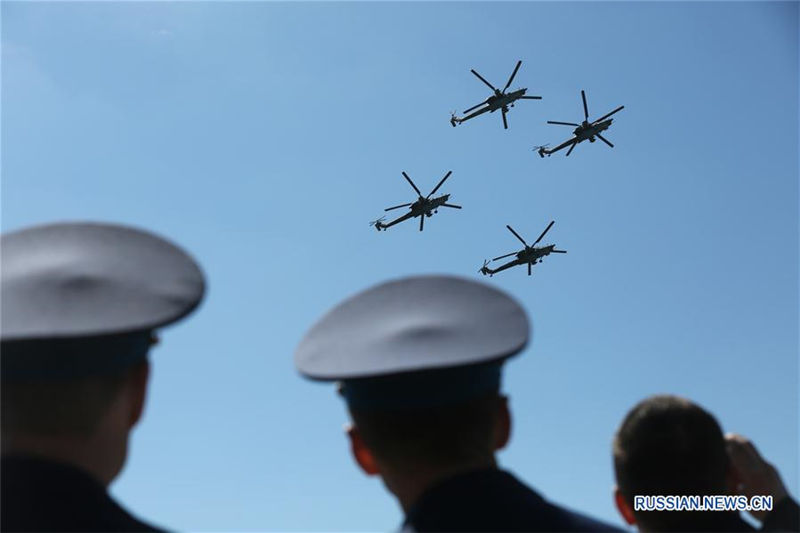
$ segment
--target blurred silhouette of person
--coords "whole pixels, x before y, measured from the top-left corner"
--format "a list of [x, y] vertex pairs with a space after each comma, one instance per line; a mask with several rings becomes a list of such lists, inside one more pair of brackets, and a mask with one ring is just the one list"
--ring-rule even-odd
[[549, 502], [496, 463], [495, 453], [510, 441], [511, 415], [507, 397], [500, 392], [502, 362], [524, 349], [530, 332], [526, 313], [513, 298], [486, 284], [452, 276], [416, 276], [380, 284], [347, 299], [324, 316], [308, 331], [295, 352], [295, 362], [300, 372], [310, 379], [339, 382], [339, 392], [346, 402], [352, 419], [348, 434], [354, 460], [367, 475], [379, 475], [388, 490], [396, 497], [405, 515], [403, 531], [609, 531], [617, 529]]
[[2, 235], [1, 282], [2, 313], [1, 342], [2, 403], [0, 525], [3, 531], [156, 531], [154, 527], [134, 517], [111, 498], [106, 488], [120, 472], [126, 459], [129, 435], [143, 413], [149, 373], [148, 353], [155, 340], [155, 330], [185, 316], [197, 307], [204, 293], [204, 278], [195, 261], [179, 248], [155, 235], [123, 226], [92, 223], [64, 223], [33, 227]]
[[762, 531], [798, 531], [800, 527], [800, 509], [788, 493], [774, 467], [762, 459], [752, 444], [741, 435], [724, 436], [716, 419], [706, 410], [684, 398], [668, 395], [658, 395], [643, 400], [627, 414], [614, 438], [613, 455], [616, 479], [615, 504], [627, 524], [636, 525], [640, 531], [755, 531], [753, 527], [741, 517], [738, 511], [648, 511], [635, 509], [634, 496], [674, 495], [679, 496], [742, 495], [749, 497], [759, 495], [773, 496], [773, 511], [750, 511], [751, 515], [762, 522]]

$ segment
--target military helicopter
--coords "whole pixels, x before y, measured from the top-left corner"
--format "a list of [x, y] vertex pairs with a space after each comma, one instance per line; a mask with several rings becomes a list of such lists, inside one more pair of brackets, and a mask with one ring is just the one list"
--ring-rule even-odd
[[547, 149], [547, 145], [533, 147], [542, 158], [546, 155], [548, 156], [568, 146], [570, 147], [566, 154], [567, 157], [578, 143], [588, 139], [591, 142], [595, 142], [595, 136], [608, 145], [613, 148], [615, 146], [600, 134], [609, 128], [613, 121], [609, 117], [624, 108], [622, 105], [611, 112], [591, 122], [588, 121], [588, 108], [584, 90], [581, 91], [585, 118], [583, 122], [579, 124], [569, 122], [547, 121], [548, 124], [552, 124], [574, 126], [573, 138], [568, 140], [552, 149]]
[[515, 259], [504, 264], [495, 269], [489, 268], [488, 265], [491, 262], [485, 259], [483, 266], [479, 269], [479, 273], [490, 276], [507, 269], [518, 265], [527, 264], [528, 274], [530, 276], [532, 272], [532, 264], [541, 263], [543, 257], [553, 253], [568, 253], [563, 250], [556, 250], [554, 244], [536, 248], [536, 246], [550, 229], [554, 223], [552, 220], [539, 237], [532, 245], [528, 245], [522, 237], [509, 225], [505, 226], [526, 246], [523, 250], [503, 255], [492, 259], [491, 261], [495, 261], [514, 255], [516, 255]]
[[385, 230], [394, 225], [411, 218], [420, 217], [420, 223], [419, 230], [423, 231], [425, 217], [429, 217], [438, 212], [438, 207], [446, 207], [458, 209], [462, 209], [462, 207], [457, 205], [447, 203], [451, 195], [445, 194], [438, 197], [431, 198], [452, 173], [452, 171], [448, 171], [444, 177], [428, 195], [424, 197], [408, 175], [403, 170], [402, 174], [419, 196], [415, 202], [403, 204], [384, 209], [386, 212], [404, 207], [409, 207], [410, 211], [400, 217], [385, 224], [383, 222], [385, 216], [371, 222], [370, 225], [375, 227], [377, 231]]
[[[454, 127], [458, 124], [482, 114], [486, 112], [494, 112], [499, 109], [502, 111], [502, 116], [504, 129], [508, 129], [506, 115], [510, 107], [514, 107], [514, 102], [519, 99], [541, 99], [541, 96], [524, 96], [527, 90], [525, 87], [508, 93], [506, 93], [523, 61], [519, 60], [505, 87], [501, 91], [496, 88], [472, 68], [471, 72], [494, 91], [494, 94], [482, 102], [464, 111], [465, 117], [457, 117], [454, 111], [451, 115], [450, 123]], [[477, 109], [474, 113], [468, 114], [472, 111]]]

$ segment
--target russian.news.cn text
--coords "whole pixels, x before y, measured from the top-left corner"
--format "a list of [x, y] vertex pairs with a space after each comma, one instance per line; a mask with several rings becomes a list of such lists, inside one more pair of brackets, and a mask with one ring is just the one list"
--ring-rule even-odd
[[666, 495], [635, 495], [634, 500], [634, 511], [745, 511], [750, 512], [771, 511], [773, 506], [773, 496], [757, 495], [750, 497], [739, 495], [708, 495], [704, 496]]

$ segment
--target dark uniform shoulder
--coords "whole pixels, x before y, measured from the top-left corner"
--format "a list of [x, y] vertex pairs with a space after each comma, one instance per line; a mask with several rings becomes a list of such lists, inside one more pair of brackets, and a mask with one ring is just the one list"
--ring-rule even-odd
[[128, 532], [157, 532], [162, 530], [137, 519], [112, 499], [103, 485], [78, 468], [68, 465], [31, 457], [15, 456], [2, 458], [2, 476], [0, 498], [0, 527], [1, 531]]
[[617, 532], [622, 531], [622, 529], [600, 521], [588, 516], [548, 502], [545, 504], [550, 508], [549, 521], [553, 524], [552, 531], [590, 532]]
[[494, 468], [461, 474], [436, 485], [424, 493], [407, 514], [403, 530], [410, 531], [622, 531], [617, 528], [547, 502], [536, 492], [522, 483], [509, 473]]

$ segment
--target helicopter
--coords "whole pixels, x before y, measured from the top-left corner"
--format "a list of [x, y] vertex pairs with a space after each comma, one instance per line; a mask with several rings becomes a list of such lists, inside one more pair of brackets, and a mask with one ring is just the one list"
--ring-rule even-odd
[[530, 276], [532, 272], [532, 265], [538, 263], [542, 263], [542, 258], [552, 253], [568, 253], [564, 250], [556, 250], [554, 244], [536, 248], [536, 246], [550, 229], [554, 223], [552, 220], [539, 237], [532, 245], [528, 245], [522, 237], [509, 225], [506, 226], [511, 233], [516, 237], [525, 245], [524, 249], [518, 252], [514, 252], [494, 258], [490, 261], [496, 261], [513, 255], [517, 255], [515, 259], [504, 264], [494, 269], [488, 267], [490, 260], [485, 260], [483, 266], [479, 269], [479, 273], [490, 276], [507, 269], [518, 265], [527, 264], [528, 274]]
[[[450, 122], [453, 127], [463, 122], [482, 114], [486, 112], [494, 112], [499, 109], [502, 111], [502, 116], [504, 129], [508, 129], [506, 115], [509, 111], [509, 107], [514, 107], [514, 102], [519, 99], [534, 99], [541, 100], [542, 96], [525, 96], [527, 89], [523, 88], [507, 93], [506, 93], [523, 61], [519, 60], [508, 81], [502, 91], [496, 88], [472, 68], [471, 72], [490, 88], [495, 92], [484, 101], [464, 111], [465, 116], [461, 117], [457, 117], [454, 111], [451, 115]], [[469, 113], [477, 109], [478, 110], [470, 114]]]
[[404, 170], [402, 174], [419, 196], [416, 201], [395, 206], [385, 209], [386, 212], [404, 207], [409, 207], [410, 211], [394, 220], [384, 224], [385, 216], [369, 223], [379, 231], [385, 230], [394, 225], [411, 218], [420, 217], [420, 222], [419, 231], [423, 231], [425, 217], [429, 217], [438, 212], [438, 207], [446, 207], [458, 209], [462, 209], [462, 206], [447, 203], [451, 194], [445, 194], [438, 197], [431, 198], [452, 173], [452, 171], [448, 171], [442, 179], [427, 196], [423, 197], [420, 191]]
[[583, 122], [579, 124], [569, 122], [551, 121], [547, 121], [548, 124], [566, 125], [575, 127], [572, 138], [552, 149], [547, 149], [547, 145], [533, 147], [542, 158], [569, 146], [566, 156], [569, 156], [574, 147], [581, 142], [588, 139], [592, 144], [597, 137], [609, 146], [613, 148], [613, 144], [600, 134], [609, 128], [613, 121], [609, 117], [624, 108], [624, 106], [620, 106], [609, 113], [591, 122], [588, 121], [588, 108], [584, 90], [581, 91], [585, 118]]

